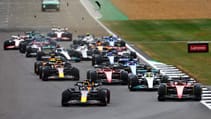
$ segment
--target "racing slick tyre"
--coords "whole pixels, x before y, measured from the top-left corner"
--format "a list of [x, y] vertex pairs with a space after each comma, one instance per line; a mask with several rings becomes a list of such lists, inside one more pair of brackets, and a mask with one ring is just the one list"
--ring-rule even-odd
[[5, 47], [7, 46], [5, 45], [3, 46], [4, 50], [9, 50]]
[[200, 101], [201, 100], [202, 90], [201, 86], [199, 84], [195, 84], [194, 87], [194, 100], [196, 101]]
[[37, 74], [38, 74], [38, 63], [36, 61], [34, 64], [34, 73]]
[[121, 47], [125, 47], [126, 45], [125, 41], [122, 41], [121, 39], [120, 43]]
[[45, 55], [44, 54], [43, 52], [37, 52], [36, 60], [39, 61], [43, 58], [41, 57]]
[[122, 80], [122, 85], [127, 85], [128, 83], [128, 73], [125, 71], [121, 71], [120, 74], [120, 80]]
[[38, 68], [38, 74], [37, 74], [41, 80], [41, 73], [43, 69], [43, 68], [44, 67], [40, 66]]
[[100, 100], [101, 104], [99, 105], [104, 106], [108, 106], [106, 105], [110, 103], [110, 91], [108, 89], [104, 88], [103, 88], [101, 89], [100, 89], [98, 93], [99, 93]]
[[94, 55], [94, 57], [92, 59], [92, 66], [101, 64], [102, 63], [102, 59], [101, 55]]
[[93, 56], [92, 61], [92, 66], [96, 65], [95, 64], [95, 56]]
[[110, 90], [108, 89], [104, 89], [107, 90], [107, 104], [110, 104]]
[[95, 58], [95, 63], [98, 65], [102, 63], [102, 59], [101, 55], [97, 55]]
[[9, 42], [9, 41], [5, 41], [3, 46], [4, 50], [8, 50], [7, 45], [8, 47], [10, 43]]
[[98, 76], [96, 71], [90, 70], [88, 71], [87, 72], [87, 79], [91, 79], [93, 81], [97, 81], [98, 80]]
[[138, 84], [138, 79], [136, 75], [131, 74], [131, 75], [128, 76], [128, 89], [131, 91], [136, 91], [134, 90], [136, 89], [132, 88]]
[[80, 62], [82, 58], [82, 54], [79, 52], [74, 52], [73, 55], [74, 56], [78, 58], [79, 59], [74, 61], [76, 62]]
[[70, 74], [74, 76], [74, 80], [77, 80], [77, 82], [80, 78], [80, 74], [79, 69], [75, 68], [77, 67], [72, 67], [71, 72], [73, 74]]
[[41, 11], [45, 12], [46, 11], [45, 8], [44, 9], [42, 6]]
[[30, 57], [30, 53], [26, 52], [25, 57], [28, 57], [26, 58]]
[[41, 76], [41, 78], [43, 81], [47, 81], [48, 79], [48, 74], [47, 76], [49, 69], [50, 68], [46, 67], [42, 69], [42, 72], [40, 72]]
[[70, 102], [71, 96], [71, 91], [68, 89], [62, 92], [61, 106], [63, 107], [67, 107], [69, 105], [68, 102], [69, 100]]
[[77, 40], [73, 40], [73, 45], [79, 44], [79, 41]]
[[19, 50], [20, 53], [25, 53], [25, 48], [23, 47], [27, 47], [25, 45], [20, 43]]
[[161, 83], [167, 83], [168, 82], [168, 78], [170, 78], [166, 75], [164, 75], [161, 80]]
[[158, 101], [165, 101], [166, 89], [167, 88], [165, 84], [160, 84], [159, 88], [158, 89]]
[[131, 52], [130, 55], [131, 58], [137, 58], [137, 56], [135, 52]]
[[94, 54], [98, 54], [99, 56], [100, 52], [98, 49], [95, 49], [91, 52]]

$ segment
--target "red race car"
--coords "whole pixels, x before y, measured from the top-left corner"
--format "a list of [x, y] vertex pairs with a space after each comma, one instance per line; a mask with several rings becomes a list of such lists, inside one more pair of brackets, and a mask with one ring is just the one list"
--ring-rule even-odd
[[200, 84], [191, 82], [190, 79], [190, 77], [177, 77], [179, 78], [166, 79], [166, 83], [163, 83], [159, 86], [158, 91], [158, 101], [165, 101], [167, 99], [192, 99], [198, 101], [202, 100], [201, 99], [202, 92], [202, 88], [201, 88]]
[[[101, 66], [100, 68], [100, 66], [96, 68], [95, 73], [96, 71], [96, 79], [101, 81], [104, 84], [127, 84], [128, 82], [128, 72], [127, 72], [119, 67], [120, 66], [115, 66], [115, 64], [108, 66]], [[89, 75], [88, 74], [90, 73], [87, 73], [87, 79], [89, 79]]]

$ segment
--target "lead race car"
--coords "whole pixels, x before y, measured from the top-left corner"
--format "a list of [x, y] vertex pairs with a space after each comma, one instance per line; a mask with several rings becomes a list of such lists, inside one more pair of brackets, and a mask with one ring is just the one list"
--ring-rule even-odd
[[167, 99], [180, 99], [178, 100], [187, 99], [192, 99], [196, 101], [200, 101], [201, 99], [202, 92], [202, 88], [201, 88], [200, 84], [192, 82], [192, 80], [190, 80], [190, 77], [183, 77], [179, 76], [179, 77], [170, 78], [170, 79], [167, 77], [165, 77], [165, 83], [163, 83], [159, 86], [158, 91], [158, 101], [165, 101]]
[[110, 90], [106, 88], [101, 87], [101, 85], [100, 83], [93, 80], [85, 80], [82, 82], [77, 82], [74, 86], [74, 88], [69, 88], [63, 91], [62, 94], [61, 105], [64, 106], [68, 106], [72, 104], [99, 104], [103, 106], [108, 106], [106, 105], [110, 103]]
[[61, 41], [72, 41], [72, 33], [68, 32], [68, 28], [53, 27], [51, 30], [51, 32], [47, 33], [47, 37], [48, 35], [52, 40]]

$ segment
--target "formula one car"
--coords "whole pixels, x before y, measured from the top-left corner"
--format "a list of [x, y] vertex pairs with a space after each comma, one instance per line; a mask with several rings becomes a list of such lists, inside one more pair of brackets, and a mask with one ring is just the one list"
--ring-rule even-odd
[[99, 54], [93, 54], [92, 59], [92, 66], [104, 64], [106, 63], [107, 64], [113, 64], [118, 61], [118, 59], [117, 54], [116, 54], [111, 51], [103, 51]]
[[41, 35], [39, 32], [35, 31], [29, 31], [31, 32], [26, 32], [25, 35], [29, 38], [27, 38], [23, 41], [20, 42], [19, 47], [19, 52], [21, 53], [25, 53], [26, 52], [26, 48], [28, 44], [29, 44], [33, 41], [37, 39], [38, 36], [38, 38], [42, 36]]
[[84, 80], [86, 81], [76, 83], [74, 88], [71, 88], [67, 89], [64, 91], [62, 93], [61, 105], [64, 106], [68, 106], [72, 104], [99, 104], [103, 106], [108, 106], [106, 105], [110, 103], [110, 90], [106, 88], [102, 88], [100, 84], [95, 82], [91, 82], [87, 80]]
[[[99, 80], [104, 84], [121, 84], [126, 85], [128, 82], [128, 73], [124, 70], [120, 68], [118, 64], [115, 64], [111, 65], [107, 65], [109, 66], [104, 65], [98, 66], [97, 67], [95, 70], [97, 78], [95, 78]], [[87, 79], [89, 79], [88, 75], [87, 74]]]
[[4, 41], [4, 47], [3, 45], [4, 49], [4, 50], [13, 49], [19, 49], [20, 42], [24, 41], [27, 37], [28, 36], [24, 36], [16, 35], [18, 36], [14, 35], [10, 37], [12, 38], [11, 39]]
[[128, 84], [128, 88], [130, 91], [139, 90], [157, 90], [160, 84], [161, 79], [162, 77], [160, 73], [156, 70], [152, 71], [154, 70], [149, 70], [151, 71], [147, 71], [143, 73], [137, 73], [135, 76], [134, 73], [129, 74]]
[[120, 44], [120, 46], [125, 46], [125, 42], [124, 44], [122, 41], [121, 42], [117, 36], [109, 35], [111, 36], [103, 36], [103, 40], [106, 42], [108, 42], [109, 46], [115, 46], [118, 41]]
[[95, 65], [99, 65], [105, 62], [110, 62], [108, 63], [112, 64], [116, 62], [121, 63], [119, 64], [126, 65], [130, 60], [137, 61], [137, 63], [139, 59], [137, 57], [136, 53], [131, 51], [118, 52], [119, 51], [115, 49], [112, 49], [108, 50], [104, 50], [100, 52], [95, 53], [97, 54], [93, 53], [92, 59], [92, 63], [93, 67]]
[[60, 56], [62, 56], [66, 58], [67, 60], [71, 61], [80, 62], [82, 59], [82, 54], [79, 52], [74, 50], [62, 48], [60, 47], [61, 48], [56, 48], [55, 52]]
[[60, 9], [60, 0], [42, 0], [41, 5], [41, 9], [42, 11], [46, 11], [46, 9], [56, 9], [56, 11], [59, 11]]
[[56, 61], [68, 62], [69, 61], [65, 58], [56, 54], [55, 52], [51, 52], [51, 53], [48, 54], [50, 55], [42, 56], [40, 60], [37, 60], [34, 64], [34, 70], [35, 74], [40, 75], [41, 78], [40, 70], [41, 71], [43, 67], [44, 66], [47, 64], [47, 65], [51, 64], [52, 65], [56, 63]]
[[42, 47], [45, 46], [50, 46], [54, 47], [52, 46], [56, 47], [58, 46], [56, 42], [55, 41], [51, 41], [49, 38], [42, 36], [41, 37], [36, 39], [37, 40], [34, 40], [27, 45], [26, 48], [26, 55], [25, 53], [26, 57], [36, 56], [35, 57], [37, 56], [37, 52], [40, 51], [41, 51]]
[[83, 45], [82, 45], [75, 47], [75, 51], [80, 52], [80, 53], [82, 57], [81, 58], [85, 60], [91, 60], [92, 58], [92, 49], [88, 48], [90, 47], [85, 44]]
[[36, 60], [41, 60], [43, 56], [50, 56], [48, 55], [53, 54], [57, 55], [55, 51], [56, 47], [55, 45], [43, 45], [45, 46], [41, 46], [39, 50], [37, 51]]
[[58, 61], [54, 62], [49, 62], [47, 63], [43, 66], [42, 67], [40, 71], [40, 78], [44, 81], [46, 81], [52, 79], [68, 79], [79, 80], [80, 76], [79, 70], [75, 67], [74, 67], [68, 62], [64, 62], [56, 60]]
[[86, 33], [86, 35], [80, 35], [76, 38], [78, 39], [73, 40], [73, 44], [76, 45], [85, 44], [83, 43], [87, 44], [95, 42], [95, 36], [89, 33]]
[[57, 27], [50, 29], [53, 30], [46, 35], [48, 36], [52, 39], [58, 41], [72, 41], [72, 33], [68, 32], [68, 29], [66, 28], [58, 28], [60, 27], [56, 28]]
[[[42, 68], [42, 66], [45, 66], [48, 62], [52, 61], [51, 62], [56, 62], [56, 60], [57, 58], [55, 56], [51, 56], [52, 55], [49, 56], [41, 57], [41, 60], [34, 62], [34, 73], [38, 75], [40, 75], [40, 71]], [[50, 60], [54, 57], [55, 59], [54, 61], [52, 60]], [[60, 58], [60, 57], [59, 56], [59, 58]]]
[[187, 78], [183, 77], [178, 77], [173, 79], [169, 79], [168, 78], [167, 83], [163, 83], [159, 86], [158, 91], [158, 101], [165, 101], [167, 99], [180, 99], [178, 100], [185, 99], [192, 99], [198, 101], [202, 100], [201, 99], [202, 92], [202, 88], [201, 88], [200, 84], [191, 82], [192, 80], [190, 82], [190, 77]]

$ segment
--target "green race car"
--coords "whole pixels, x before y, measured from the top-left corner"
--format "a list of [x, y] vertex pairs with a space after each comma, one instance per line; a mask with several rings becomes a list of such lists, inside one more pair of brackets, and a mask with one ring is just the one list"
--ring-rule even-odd
[[57, 11], [61, 10], [60, 9], [60, 0], [42, 0], [42, 4], [41, 2], [42, 6], [41, 7], [42, 11], [46, 11], [46, 9], [55, 9]]

